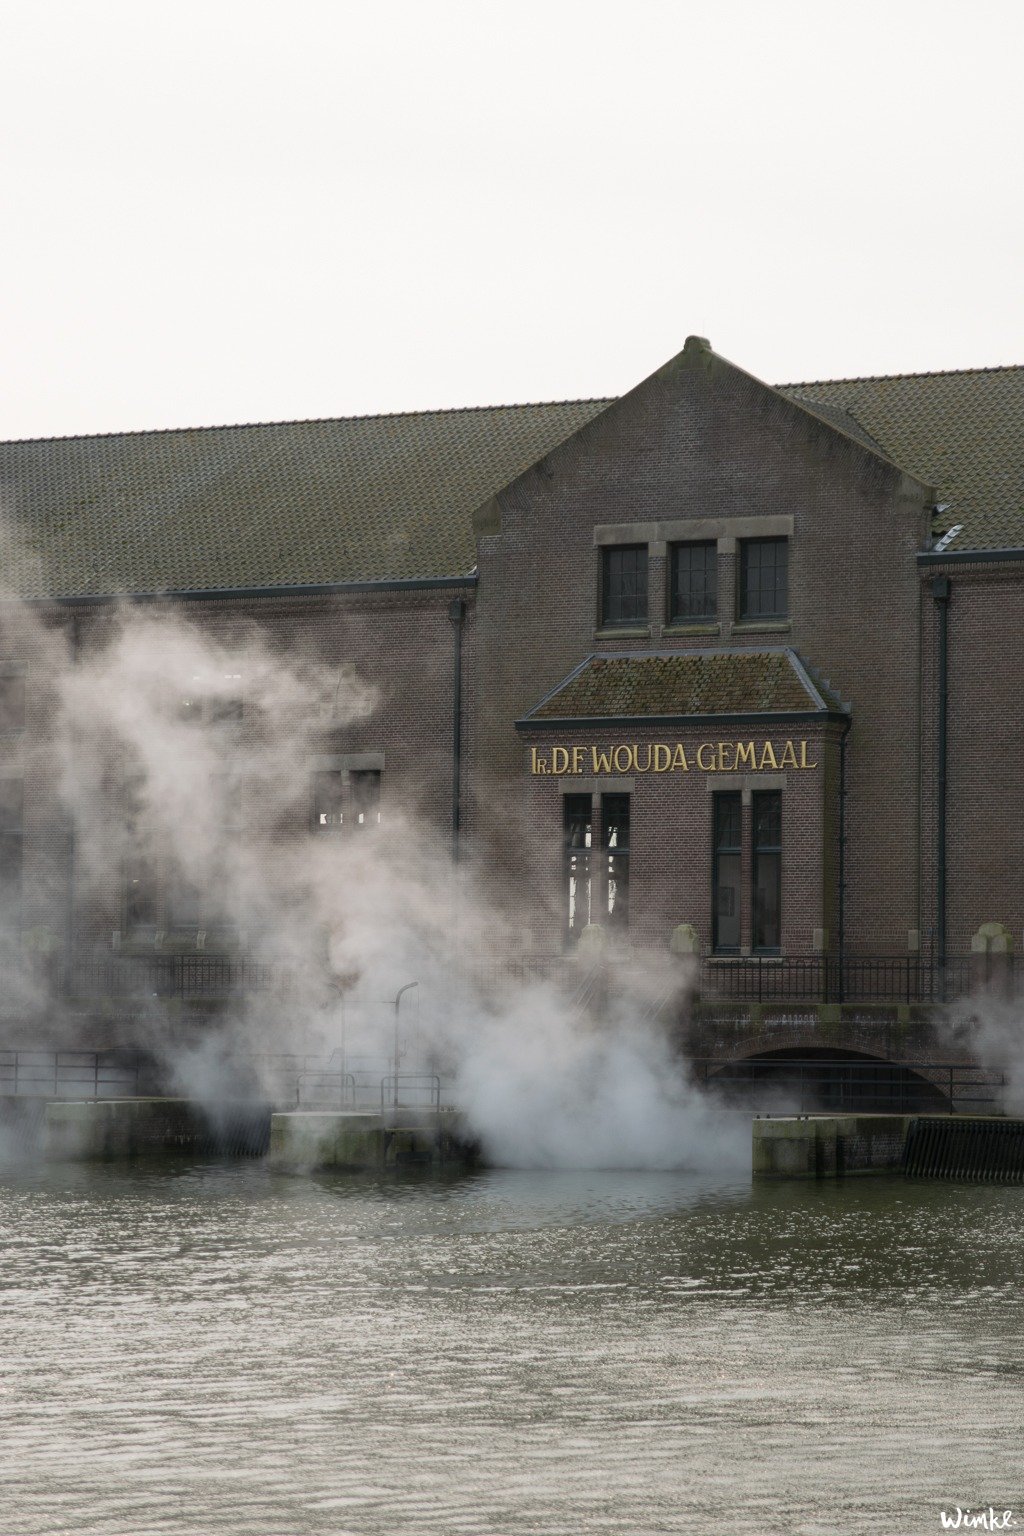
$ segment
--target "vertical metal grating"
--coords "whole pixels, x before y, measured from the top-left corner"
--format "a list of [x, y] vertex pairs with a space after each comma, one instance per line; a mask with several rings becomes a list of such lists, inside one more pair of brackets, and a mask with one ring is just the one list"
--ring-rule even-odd
[[919, 1117], [910, 1123], [905, 1146], [903, 1168], [906, 1176], [980, 1182], [1024, 1182], [1024, 1121], [951, 1117], [942, 1119]]

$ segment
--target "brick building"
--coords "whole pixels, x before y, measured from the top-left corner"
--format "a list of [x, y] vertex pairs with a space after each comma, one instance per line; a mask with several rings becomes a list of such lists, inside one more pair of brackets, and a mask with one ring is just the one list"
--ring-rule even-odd
[[[767, 386], [690, 337], [682, 353], [621, 399], [2, 444], [0, 493], [10, 530], [0, 677], [0, 836], [7, 909], [23, 932], [48, 933], [64, 948], [216, 945], [200, 896], [141, 878], [119, 857], [105, 887], [85, 900], [75, 881], [74, 828], [61, 822], [44, 749], [46, 655], [39, 631], [65, 634], [75, 656], [102, 632], [114, 602], [168, 605], [221, 635], [247, 623], [329, 666], [349, 665], [381, 689], [381, 708], [356, 726], [323, 725], [303, 792], [314, 827], [410, 802], [502, 896], [527, 947], [570, 946], [589, 922], [636, 946], [665, 947], [685, 923], [708, 959], [960, 955], [984, 920], [1024, 930], [1024, 834], [1014, 812], [1022, 791], [1018, 658], [1024, 621], [1024, 368]], [[245, 716], [244, 668], [236, 708]]]

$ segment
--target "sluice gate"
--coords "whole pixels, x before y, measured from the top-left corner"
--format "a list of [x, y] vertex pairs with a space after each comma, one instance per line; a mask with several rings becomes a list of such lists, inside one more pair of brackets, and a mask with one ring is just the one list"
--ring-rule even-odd
[[902, 1167], [907, 1176], [982, 1182], [1024, 1182], [1024, 1120], [974, 1119], [963, 1117], [918, 1117], [909, 1122]]
[[754, 1117], [751, 1167], [755, 1177], [816, 1179], [880, 1173], [975, 1182], [1024, 1182], [1024, 1120], [999, 1117], [892, 1115], [871, 1114], [854, 1116], [812, 1115]]

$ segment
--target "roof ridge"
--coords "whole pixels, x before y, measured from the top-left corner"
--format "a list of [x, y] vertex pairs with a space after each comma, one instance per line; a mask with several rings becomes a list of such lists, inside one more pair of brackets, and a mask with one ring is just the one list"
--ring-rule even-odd
[[1015, 371], [1024, 371], [1024, 364], [1012, 364], [990, 365], [982, 367], [928, 370], [917, 372], [852, 376], [839, 378], [790, 381], [773, 385], [774, 389], [779, 390], [814, 387], [820, 385], [833, 385], [908, 379], [930, 378], [947, 376]]
[[264, 429], [273, 427], [322, 425], [363, 421], [401, 420], [413, 417], [448, 416], [478, 412], [532, 410], [560, 406], [610, 405], [619, 397], [587, 397], [570, 399], [514, 402], [503, 404], [457, 406], [390, 412], [369, 412], [346, 416], [327, 416], [185, 426], [127, 429], [0, 439], [0, 447], [10, 447], [33, 443], [57, 443], [83, 441], [97, 441], [115, 438], [165, 437], [189, 433], [208, 433]]

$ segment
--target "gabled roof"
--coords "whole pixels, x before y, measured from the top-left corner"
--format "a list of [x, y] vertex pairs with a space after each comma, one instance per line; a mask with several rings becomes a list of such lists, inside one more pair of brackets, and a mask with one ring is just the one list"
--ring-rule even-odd
[[886, 456], [915, 477], [936, 488], [938, 501], [946, 510], [937, 514], [932, 528], [939, 534], [960, 523], [963, 529], [949, 545], [951, 554], [966, 549], [998, 549], [1024, 546], [1024, 367], [1011, 366], [985, 369], [778, 385], [781, 394], [811, 407], [841, 411], [874, 440]]
[[[607, 399], [311, 421], [0, 443], [0, 513], [18, 532], [17, 548], [5, 551], [4, 584], [26, 596], [71, 596], [288, 587], [350, 582], [436, 579], [469, 573], [476, 561], [472, 516], [475, 510], [615, 402]], [[930, 486], [947, 509], [936, 516], [936, 532], [963, 524], [949, 551], [1024, 547], [1024, 367], [786, 384], [778, 391]]]
[[5, 560], [4, 583], [27, 597], [274, 587], [354, 581], [437, 578], [468, 573], [476, 563], [472, 511], [605, 408], [605, 401], [568, 402], [217, 428], [22, 441], [0, 444], [0, 513], [14, 523], [21, 546]]
[[788, 647], [695, 650], [688, 652], [642, 652], [591, 654], [517, 723], [524, 728], [555, 723], [627, 719], [648, 720], [758, 714], [822, 714], [835, 712], [835, 705], [820, 693], [797, 654]]

